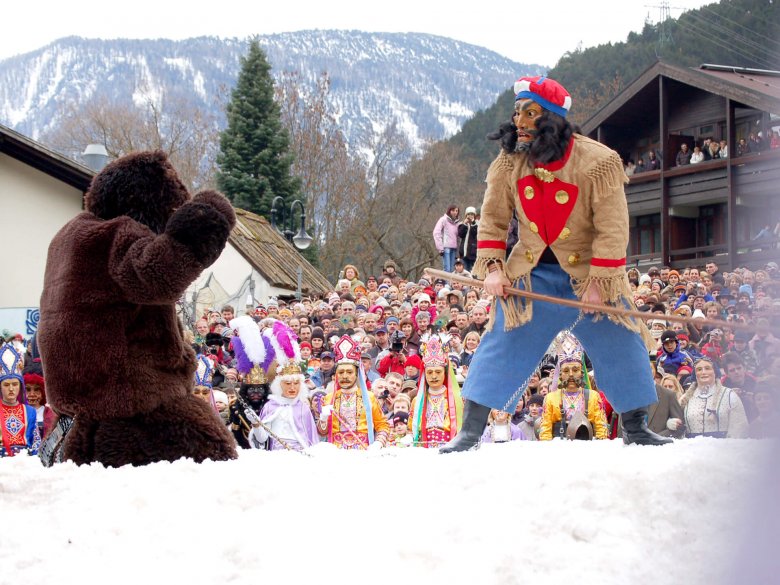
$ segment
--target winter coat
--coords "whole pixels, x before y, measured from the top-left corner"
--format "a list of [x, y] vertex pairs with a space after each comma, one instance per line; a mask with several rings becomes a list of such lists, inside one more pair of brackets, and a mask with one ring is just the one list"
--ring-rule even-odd
[[698, 389], [698, 383], [694, 382], [683, 397], [686, 431], [689, 437], [704, 434], [718, 437], [739, 438], [746, 438], [748, 434], [748, 423], [742, 402], [735, 392], [716, 381], [712, 388], [702, 390]]
[[443, 252], [444, 248], [455, 249], [458, 247], [458, 226], [457, 221], [453, 220], [449, 215], [445, 214], [438, 221], [433, 231], [433, 236], [436, 248], [439, 252]]
[[[619, 155], [604, 145], [579, 134], [574, 134], [563, 158], [545, 165], [534, 165], [526, 153], [509, 153], [502, 151], [492, 164], [487, 174], [487, 188], [481, 210], [477, 258], [472, 273], [479, 278], [484, 278], [491, 260], [502, 260], [504, 273], [511, 282], [520, 278], [526, 288], [530, 287], [531, 271], [537, 266], [544, 251], [549, 247], [561, 267], [571, 278], [575, 293], [580, 299], [591, 284], [598, 288], [605, 302], [632, 302], [633, 298], [626, 273], [626, 251], [628, 244], [628, 213], [624, 184], [628, 181]], [[511, 298], [500, 300], [504, 309], [504, 326], [508, 331], [531, 320], [533, 302], [526, 302], [521, 305]], [[518, 241], [510, 256], [506, 257], [507, 231], [514, 212], [518, 216]], [[627, 319], [618, 318], [617, 322], [643, 335], [649, 347], [650, 340], [644, 325]]]
[[676, 375], [681, 366], [686, 365], [693, 368], [693, 359], [685, 350], [681, 350], [680, 346], [678, 341], [673, 352], [668, 352], [662, 347], [656, 363], [662, 367], [666, 373]]
[[459, 243], [458, 250], [458, 256], [472, 261], [476, 260], [477, 252], [477, 242], [478, 222], [471, 224], [462, 223], [457, 226]]

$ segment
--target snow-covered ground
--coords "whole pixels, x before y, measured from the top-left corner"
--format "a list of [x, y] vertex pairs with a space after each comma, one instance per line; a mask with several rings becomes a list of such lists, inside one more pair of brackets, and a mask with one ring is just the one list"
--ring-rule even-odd
[[[778, 566], [776, 557], [745, 558], [744, 539], [777, 545], [777, 489], [763, 475], [779, 446], [773, 441], [695, 439], [660, 448], [625, 446], [618, 442], [523, 442], [484, 446], [479, 451], [445, 456], [423, 449], [396, 450], [385, 455], [338, 451], [326, 444], [314, 448], [312, 458], [289, 452], [242, 452], [238, 461], [198, 464], [186, 461], [116, 469], [65, 464], [44, 470], [36, 458], [21, 456], [0, 461], [0, 578], [1, 584], [221, 584], [230, 583], [393, 584], [444, 584], [497, 585], [570, 583], [599, 585], [769, 583], [744, 577], [762, 561]], [[751, 504], [756, 504], [762, 519], [757, 524]], [[761, 503], [761, 490], [774, 497]]]

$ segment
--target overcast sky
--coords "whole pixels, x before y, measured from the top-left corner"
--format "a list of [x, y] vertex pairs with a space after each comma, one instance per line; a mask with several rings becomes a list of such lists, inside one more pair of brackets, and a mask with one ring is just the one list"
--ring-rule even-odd
[[[0, 35], [0, 59], [34, 50], [62, 37], [74, 35], [90, 38], [159, 38], [180, 39], [199, 36], [237, 37], [312, 29], [352, 29], [370, 32], [421, 32], [439, 35], [485, 47], [518, 62], [552, 67], [565, 52], [575, 50], [580, 43], [585, 48], [609, 42], [624, 42], [629, 32], [641, 30], [646, 18], [658, 22], [660, 1], [634, 0], [592, 0], [585, 2], [561, 1], [555, 6], [540, 2], [522, 1], [482, 3], [430, 0], [393, 0], [385, 2], [367, 2], [363, 0], [221, 0], [174, 2], [163, 0], [135, 0], [125, 3], [91, 0], [13, 0], [2, 3], [3, 31]], [[675, 0], [668, 4], [689, 9], [712, 3], [701, 0]], [[678, 17], [683, 10], [671, 9], [671, 16]], [[559, 19], [555, 24], [545, 21], [552, 16]], [[552, 28], [557, 32], [554, 38], [548, 33]]]

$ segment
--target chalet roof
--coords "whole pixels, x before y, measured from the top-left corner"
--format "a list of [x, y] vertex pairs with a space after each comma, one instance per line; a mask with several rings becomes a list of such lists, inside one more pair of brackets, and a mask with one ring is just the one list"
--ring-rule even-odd
[[237, 222], [229, 237], [229, 241], [240, 254], [273, 286], [294, 291], [297, 287], [297, 266], [302, 266], [302, 293], [306, 295], [326, 293], [334, 288], [321, 273], [316, 270], [298, 251], [293, 244], [289, 242], [263, 217], [242, 209], [235, 209]]
[[81, 191], [86, 192], [95, 173], [87, 167], [46, 147], [39, 143], [5, 126], [0, 125], [0, 152], [20, 161], [65, 183]]
[[775, 72], [724, 66], [703, 65], [697, 68], [685, 68], [658, 61], [643, 72], [619, 94], [582, 125], [583, 133], [588, 135], [608, 120], [614, 123], [628, 122], [626, 116], [636, 120], [636, 111], [626, 112], [621, 110], [628, 102], [637, 98], [633, 104], [658, 102], [658, 91], [656, 81], [661, 76], [680, 82], [729, 99], [745, 107], [754, 108], [761, 111], [780, 114], [780, 76]]

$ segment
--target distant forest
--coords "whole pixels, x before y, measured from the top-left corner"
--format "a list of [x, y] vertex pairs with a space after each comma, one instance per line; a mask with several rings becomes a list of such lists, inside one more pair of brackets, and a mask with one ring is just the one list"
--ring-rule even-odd
[[[625, 42], [602, 45], [565, 54], [548, 73], [550, 77], [560, 81], [574, 97], [570, 120], [581, 125], [644, 71], [660, 59], [679, 66], [694, 67], [704, 63], [773, 70], [780, 70], [780, 0], [725, 0], [688, 12], [655, 25], [647, 24], [640, 33], [631, 32]], [[500, 123], [508, 120], [513, 107], [513, 93], [506, 90], [492, 107], [475, 115], [449, 142], [461, 148], [473, 180], [481, 182], [488, 166], [498, 151], [497, 145], [485, 139], [486, 135], [496, 129]]]

